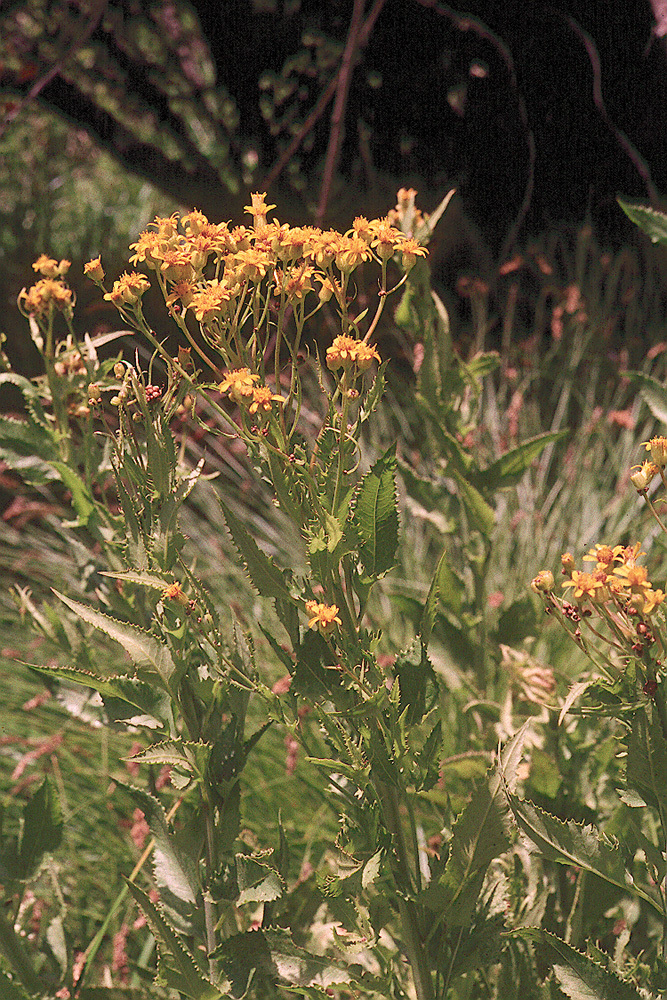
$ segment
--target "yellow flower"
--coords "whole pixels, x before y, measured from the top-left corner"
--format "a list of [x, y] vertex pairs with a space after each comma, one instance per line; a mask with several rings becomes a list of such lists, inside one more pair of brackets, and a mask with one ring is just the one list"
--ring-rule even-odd
[[356, 364], [358, 372], [366, 370], [374, 360], [380, 361], [380, 357], [375, 347], [356, 340], [346, 335], [339, 335], [334, 340], [331, 346], [326, 353], [326, 364], [332, 370], [342, 367], [346, 369]]
[[622, 561], [622, 554], [625, 548], [621, 545], [611, 546], [596, 543], [594, 547], [583, 557], [583, 561], [592, 561], [597, 563], [598, 567], [610, 567], [615, 561]]
[[268, 211], [275, 209], [276, 205], [265, 205], [266, 194], [261, 192], [251, 194], [251, 205], [243, 209], [254, 217], [254, 228], [256, 233], [262, 233], [267, 224], [266, 219]]
[[599, 594], [600, 589], [606, 589], [604, 581], [598, 579], [592, 574], [581, 572], [575, 569], [572, 573], [571, 579], [563, 583], [563, 588], [574, 587], [574, 596], [577, 600], [588, 599], [592, 601], [608, 599], [608, 593], [604, 596]]
[[133, 306], [137, 304], [143, 295], [150, 287], [150, 283], [146, 277], [140, 273], [134, 272], [129, 273], [125, 272], [114, 284], [111, 292], [105, 293], [104, 298], [118, 307], [125, 305]]
[[100, 283], [104, 281], [105, 274], [101, 262], [101, 258], [99, 255], [98, 257], [90, 260], [84, 266], [84, 274], [96, 283]]
[[165, 588], [162, 594], [162, 600], [172, 601], [184, 606], [188, 605], [190, 602], [177, 581]]
[[428, 255], [428, 251], [425, 247], [420, 245], [414, 238], [408, 238], [399, 246], [398, 250], [401, 255], [402, 265], [406, 271], [410, 270], [415, 265], [418, 256], [424, 257]]
[[55, 259], [50, 258], [45, 254], [43, 254], [32, 264], [33, 270], [40, 273], [43, 277], [53, 279], [63, 277], [67, 272], [71, 266], [71, 262], [67, 260], [56, 261]]
[[641, 610], [644, 615], [649, 615], [664, 602], [666, 595], [662, 590], [651, 590], [644, 592], [644, 602]]
[[337, 241], [335, 257], [336, 265], [342, 273], [348, 273], [354, 270], [359, 264], [371, 258], [371, 252], [364, 240], [356, 236], [340, 236]]
[[43, 278], [28, 289], [23, 288], [18, 297], [18, 303], [25, 315], [42, 315], [48, 312], [51, 307], [64, 311], [72, 307], [74, 303], [74, 298], [72, 290], [62, 282], [49, 278]]
[[272, 403], [276, 402], [282, 405], [285, 401], [281, 395], [273, 394], [268, 386], [257, 386], [252, 389], [252, 401], [249, 407], [250, 414], [255, 414], [259, 410], [266, 414], [272, 411]]
[[667, 437], [658, 436], [651, 439], [647, 442], [643, 443], [647, 451], [650, 451], [653, 463], [660, 469], [664, 468], [667, 463]]
[[328, 635], [334, 630], [336, 625], [342, 625], [342, 621], [338, 616], [339, 610], [338, 606], [319, 603], [313, 600], [308, 600], [305, 605], [309, 618], [308, 628], [313, 629], [318, 629], [322, 635]]
[[237, 252], [234, 256], [232, 263], [236, 270], [245, 277], [253, 281], [261, 280], [266, 274], [269, 269], [274, 265], [274, 261], [270, 254], [265, 251], [249, 248]]
[[374, 236], [371, 242], [371, 246], [383, 262], [390, 259], [405, 240], [405, 236], [398, 230], [392, 227], [386, 219], [382, 220], [375, 220], [371, 225]]
[[207, 323], [220, 318], [225, 318], [229, 312], [229, 304], [234, 297], [234, 292], [216, 279], [212, 279], [203, 290], [191, 294], [188, 306], [195, 314], [198, 321], [202, 323]]
[[250, 372], [249, 368], [242, 368], [228, 371], [219, 386], [220, 392], [228, 392], [230, 396], [235, 402], [247, 404], [252, 399], [254, 388], [254, 382], [259, 381], [259, 375]]
[[630, 479], [635, 487], [640, 493], [646, 490], [659, 470], [658, 466], [654, 462], [646, 461], [639, 466], [634, 466], [633, 468], [640, 470], [631, 474]]

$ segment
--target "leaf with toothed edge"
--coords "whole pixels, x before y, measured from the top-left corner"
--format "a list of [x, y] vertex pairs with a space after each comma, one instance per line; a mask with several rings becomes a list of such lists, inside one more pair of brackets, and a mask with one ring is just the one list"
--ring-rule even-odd
[[83, 620], [104, 632], [122, 646], [137, 666], [150, 666], [158, 675], [166, 687], [176, 669], [168, 648], [154, 636], [138, 627], [115, 619], [66, 597], [53, 589], [54, 594], [68, 607]]
[[[112, 700], [134, 708], [143, 716], [151, 717], [164, 725], [168, 723], [171, 717], [170, 700], [162, 689], [137, 678], [126, 675], [113, 675], [105, 677], [75, 667], [44, 666], [28, 664], [29, 668], [50, 677], [69, 682], [98, 691], [107, 707]], [[129, 716], [120, 716], [117, 704], [113, 719], [118, 720]]]
[[267, 597], [286, 602], [295, 602], [289, 591], [285, 575], [277, 565], [260, 549], [255, 541], [243, 524], [223, 501], [219, 500], [231, 538], [245, 565], [250, 581], [261, 596]]
[[130, 893], [145, 916], [150, 929], [157, 943], [159, 954], [158, 979], [165, 985], [178, 991], [190, 1000], [216, 1000], [229, 993], [229, 983], [220, 983], [216, 987], [202, 971], [186, 947], [181, 938], [170, 924], [159, 906], [152, 902], [148, 895], [132, 882], [128, 880], [126, 884]]
[[546, 949], [549, 962], [560, 989], [571, 1000], [651, 1000], [651, 995], [644, 992], [640, 994], [633, 985], [624, 981], [597, 962], [548, 931], [532, 927], [518, 929], [510, 932], [510, 936], [539, 944]]

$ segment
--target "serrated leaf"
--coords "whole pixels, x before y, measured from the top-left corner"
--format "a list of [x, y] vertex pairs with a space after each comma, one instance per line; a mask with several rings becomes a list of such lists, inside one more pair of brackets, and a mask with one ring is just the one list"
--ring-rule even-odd
[[258, 861], [250, 856], [237, 853], [236, 862], [237, 880], [240, 892], [237, 902], [238, 906], [245, 903], [271, 902], [281, 897], [284, 889], [282, 881], [278, 872], [269, 866]]
[[219, 500], [227, 526], [235, 546], [244, 562], [250, 581], [261, 596], [268, 597], [285, 602], [293, 602], [284, 573], [259, 547], [243, 524], [223, 501]]
[[327, 957], [312, 954], [294, 944], [288, 932], [275, 928], [251, 931], [229, 938], [217, 948], [214, 957], [220, 960], [225, 973], [232, 982], [233, 996], [242, 998], [251, 980], [259, 996], [263, 985], [266, 996], [277, 980], [283, 988], [291, 986], [303, 990], [313, 987], [323, 990], [331, 986], [353, 982], [361, 982], [362, 977], [357, 969], [337, 964]]
[[52, 428], [47, 418], [41, 402], [39, 391], [35, 385], [27, 378], [14, 372], [0, 373], [0, 385], [5, 384], [13, 384], [20, 390], [26, 402], [27, 407], [34, 420], [41, 425], [50, 435]]
[[546, 949], [551, 966], [560, 988], [570, 1000], [641, 1000], [642, 995], [630, 984], [624, 981], [585, 954], [574, 948], [550, 932], [537, 928], [520, 928], [511, 935], [542, 945]]
[[156, 798], [145, 791], [123, 782], [118, 782], [127, 792], [143, 812], [148, 823], [154, 842], [153, 863], [154, 877], [160, 893], [161, 905], [179, 925], [182, 932], [188, 932], [191, 915], [200, 897], [201, 888], [199, 884], [196, 859], [192, 857], [178, 845], [175, 835], [170, 833], [165, 812], [161, 804]]
[[632, 890], [662, 915], [663, 911], [659, 901], [633, 883], [625, 868], [623, 857], [618, 845], [603, 838], [594, 827], [561, 820], [527, 801], [518, 799], [514, 794], [506, 790], [511, 808], [518, 827], [531, 843], [535, 845], [545, 859], [558, 863], [580, 868], [625, 891]]
[[638, 386], [640, 394], [653, 416], [662, 423], [667, 423], [667, 387], [653, 377], [642, 372], [633, 371], [625, 373], [633, 385]]
[[376, 462], [360, 483], [355, 494], [352, 522], [359, 538], [359, 556], [368, 577], [378, 578], [390, 570], [394, 565], [398, 543], [398, 504], [396, 482], [396, 465], [395, 446], [391, 446]]
[[146, 587], [163, 590], [169, 586], [172, 581], [153, 574], [129, 570], [120, 572], [100, 571], [100, 575]]
[[380, 849], [366, 862], [363, 869], [361, 878], [362, 888], [366, 889], [376, 881], [381, 871], [384, 852]]
[[70, 599], [54, 590], [53, 593], [68, 607], [83, 620], [104, 632], [111, 638], [122, 646], [137, 666], [149, 666], [156, 672], [166, 687], [176, 669], [169, 649], [154, 636], [136, 626], [122, 622]]
[[23, 455], [36, 455], [45, 460], [53, 459], [56, 455], [55, 444], [50, 436], [46, 435], [43, 427], [29, 421], [6, 415], [0, 415], [0, 445], [4, 448], [9, 448]]
[[653, 243], [667, 243], [667, 218], [666, 214], [645, 204], [639, 202], [618, 198], [618, 203], [627, 216], [650, 238]]
[[[152, 717], [164, 725], [170, 720], [170, 700], [163, 690], [137, 678], [124, 675], [102, 677], [91, 672], [72, 667], [42, 666], [30, 664], [31, 668], [47, 676], [71, 682], [97, 691], [106, 703], [111, 700], [118, 701], [139, 710], [140, 714]], [[123, 717], [116, 712], [113, 719], [118, 720]]]
[[559, 727], [572, 706], [590, 686], [596, 683], [595, 677], [588, 680], [576, 683], [571, 687], [561, 708], [558, 719]]
[[126, 883], [131, 894], [145, 916], [150, 929], [157, 943], [160, 956], [160, 973], [166, 985], [179, 991], [191, 1000], [217, 1000], [228, 991], [223, 984], [215, 987], [211, 981], [200, 969], [180, 937], [169, 923], [160, 908], [150, 900], [149, 896], [128, 879]]
[[200, 776], [204, 776], [210, 755], [211, 745], [203, 742], [177, 742], [169, 740], [154, 744], [128, 759], [134, 763], [145, 763], [178, 767]]
[[443, 552], [435, 571], [429, 590], [420, 622], [419, 631], [424, 645], [428, 646], [442, 593], [447, 591], [452, 574], [447, 561], [446, 552]]

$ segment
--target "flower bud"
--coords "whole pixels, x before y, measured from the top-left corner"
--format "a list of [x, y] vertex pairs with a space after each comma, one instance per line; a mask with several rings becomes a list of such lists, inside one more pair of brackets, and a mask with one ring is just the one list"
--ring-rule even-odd
[[552, 591], [554, 586], [554, 577], [552, 572], [547, 570], [541, 570], [531, 582], [531, 589], [536, 593], [548, 593]]

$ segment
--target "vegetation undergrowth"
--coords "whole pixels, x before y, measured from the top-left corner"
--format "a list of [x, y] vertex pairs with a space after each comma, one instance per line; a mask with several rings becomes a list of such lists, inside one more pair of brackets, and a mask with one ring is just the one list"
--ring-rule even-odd
[[[659, 995], [665, 985], [664, 856], [659, 634], [664, 592], [650, 583], [665, 567], [656, 520], [649, 576], [635, 543], [640, 504], [660, 471], [655, 421], [664, 415], [663, 354], [647, 358], [646, 369], [613, 384], [587, 363], [604, 315], [571, 291], [550, 306], [553, 338], [542, 367], [556, 372], [547, 431], [535, 366], [504, 337], [501, 353], [478, 351], [465, 361], [453, 349], [446, 310], [431, 288], [425, 246], [448, 200], [427, 220], [404, 189], [388, 219], [357, 219], [346, 234], [271, 222], [263, 194], [252, 195], [251, 226], [212, 224], [199, 212], [159, 219], [132, 244], [131, 270], [108, 286], [100, 258], [84, 269], [136, 336], [137, 350], [103, 359], [100, 342], [76, 337], [67, 263], [42, 255], [34, 264], [38, 280], [18, 298], [45, 373], [32, 381], [6, 366], [0, 380], [24, 393], [26, 417], [0, 417], [0, 456], [20, 485], [1, 567], [20, 578], [13, 594], [23, 625], [7, 603], [1, 610], [22, 663], [10, 714], [15, 731], [1, 757], [7, 814], [1, 834], [0, 984], [13, 996], [362, 997], [633, 997]], [[416, 382], [410, 403], [384, 397], [387, 370], [375, 337], [388, 313], [414, 345]], [[152, 282], [181, 341], [176, 353], [157, 337], [142, 304]], [[566, 557], [566, 597], [553, 578], [562, 550], [587, 550], [597, 569], [582, 572]], [[651, 441], [652, 462], [629, 475], [639, 439]], [[543, 629], [538, 596], [566, 630]], [[23, 737], [38, 716], [48, 735]], [[605, 620], [607, 634], [588, 615], [588, 600]], [[36, 675], [54, 698], [33, 697]]]

